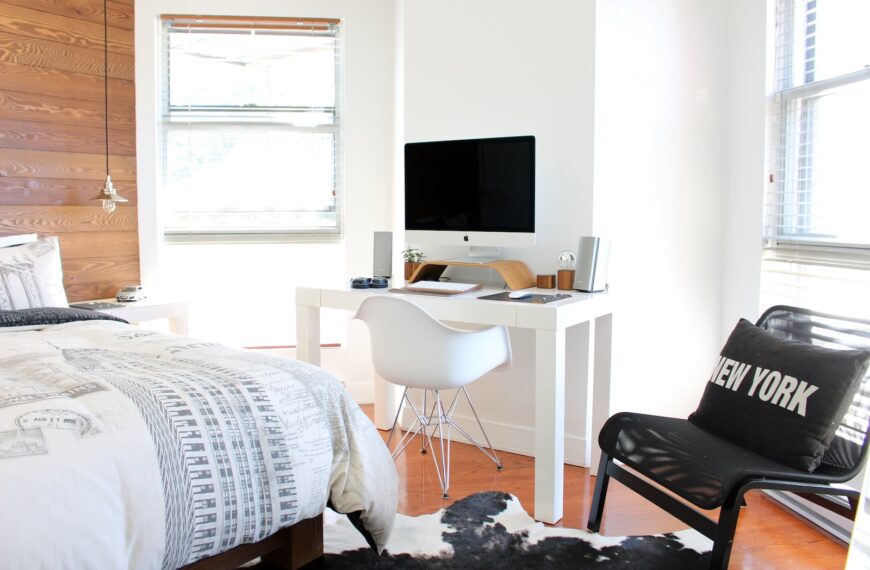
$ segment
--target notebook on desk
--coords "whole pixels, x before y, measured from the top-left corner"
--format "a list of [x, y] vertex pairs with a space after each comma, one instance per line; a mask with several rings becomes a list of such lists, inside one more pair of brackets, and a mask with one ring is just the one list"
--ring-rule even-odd
[[414, 283], [410, 283], [403, 288], [389, 289], [393, 292], [430, 294], [443, 295], [455, 295], [472, 292], [482, 289], [482, 284], [433, 281], [419, 281]]

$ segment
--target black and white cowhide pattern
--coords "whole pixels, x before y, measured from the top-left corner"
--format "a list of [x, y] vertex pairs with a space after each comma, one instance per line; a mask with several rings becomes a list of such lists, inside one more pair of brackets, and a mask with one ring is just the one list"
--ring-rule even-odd
[[433, 514], [414, 517], [399, 515], [385, 552], [380, 556], [373, 552], [346, 518], [328, 511], [325, 517], [324, 539], [326, 555], [310, 567], [331, 569], [370, 568], [452, 569], [535, 568], [559, 569], [597, 568], [650, 568], [675, 569], [706, 568], [712, 543], [697, 532], [690, 530], [661, 535], [626, 537], [607, 537], [582, 530], [548, 527], [531, 519], [515, 496], [500, 492], [484, 492], [467, 497]]

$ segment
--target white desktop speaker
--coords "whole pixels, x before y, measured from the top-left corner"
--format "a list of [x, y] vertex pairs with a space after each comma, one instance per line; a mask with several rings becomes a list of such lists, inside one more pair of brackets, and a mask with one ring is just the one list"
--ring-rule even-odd
[[392, 277], [392, 232], [384, 231], [376, 231], [374, 235], [373, 270], [373, 277]]
[[605, 290], [607, 283], [607, 275], [610, 252], [610, 241], [599, 237], [583, 236], [579, 241], [573, 288], [585, 292], [596, 292]]

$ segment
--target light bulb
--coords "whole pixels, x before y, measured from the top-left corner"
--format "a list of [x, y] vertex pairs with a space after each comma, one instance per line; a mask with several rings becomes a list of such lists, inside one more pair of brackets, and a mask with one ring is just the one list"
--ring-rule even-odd
[[575, 269], [576, 263], [576, 256], [573, 251], [566, 250], [561, 252], [557, 258], [557, 268], [565, 270], [571, 270]]

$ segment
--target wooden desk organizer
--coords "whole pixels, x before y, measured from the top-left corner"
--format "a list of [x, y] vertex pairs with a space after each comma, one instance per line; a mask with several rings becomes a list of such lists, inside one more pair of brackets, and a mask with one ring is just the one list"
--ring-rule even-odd
[[535, 286], [535, 277], [529, 269], [523, 262], [515, 260], [498, 260], [479, 264], [446, 260], [438, 260], [436, 261], [425, 261], [414, 273], [408, 281], [412, 283], [423, 280], [437, 280], [449, 266], [494, 269], [498, 272], [510, 290], [524, 289]]

